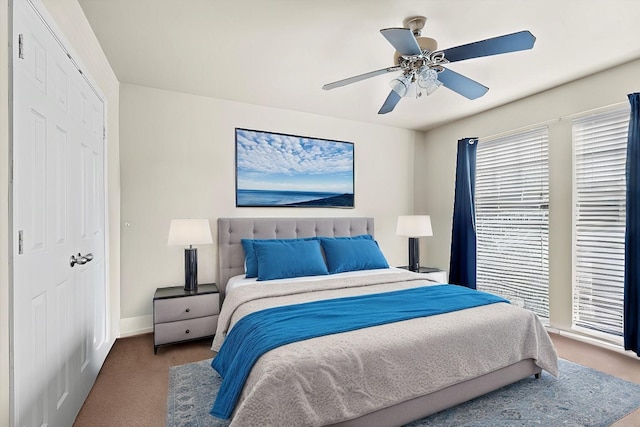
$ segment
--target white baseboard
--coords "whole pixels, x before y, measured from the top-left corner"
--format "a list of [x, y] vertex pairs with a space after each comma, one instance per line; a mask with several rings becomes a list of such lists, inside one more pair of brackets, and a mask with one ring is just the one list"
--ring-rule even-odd
[[153, 332], [153, 315], [145, 315], [147, 316], [142, 316], [126, 318], [122, 318], [120, 321], [120, 337], [126, 337], [138, 335], [146, 333]]

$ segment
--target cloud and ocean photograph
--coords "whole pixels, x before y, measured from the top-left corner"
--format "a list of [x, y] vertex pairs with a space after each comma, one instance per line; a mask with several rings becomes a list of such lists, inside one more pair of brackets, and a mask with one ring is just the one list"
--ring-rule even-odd
[[236, 207], [280, 207], [285, 206], [354, 208], [354, 143], [328, 140], [236, 128]]

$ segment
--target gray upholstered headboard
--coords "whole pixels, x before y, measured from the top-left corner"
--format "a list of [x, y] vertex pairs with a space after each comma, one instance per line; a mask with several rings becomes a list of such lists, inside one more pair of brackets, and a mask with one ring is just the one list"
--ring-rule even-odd
[[229, 278], [244, 273], [244, 251], [241, 244], [241, 239], [282, 239], [320, 236], [333, 237], [341, 237], [368, 234], [374, 235], [374, 218], [350, 217], [341, 217], [339, 218], [218, 218], [218, 255], [219, 259], [217, 284], [223, 295]]

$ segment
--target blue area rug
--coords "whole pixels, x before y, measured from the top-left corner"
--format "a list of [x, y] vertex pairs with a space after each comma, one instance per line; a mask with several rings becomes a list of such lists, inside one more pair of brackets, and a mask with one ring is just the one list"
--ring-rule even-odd
[[[541, 379], [528, 378], [452, 408], [411, 423], [409, 427], [424, 427], [429, 426], [448, 427], [567, 426], [571, 427], [584, 426], [600, 427], [609, 426], [640, 406], [640, 386], [565, 360], [560, 360], [560, 378], [555, 378], [544, 372]], [[212, 427], [227, 426], [228, 422], [218, 420], [208, 414], [220, 385], [220, 378], [210, 365], [211, 359], [169, 368], [169, 392], [167, 406], [167, 427]]]

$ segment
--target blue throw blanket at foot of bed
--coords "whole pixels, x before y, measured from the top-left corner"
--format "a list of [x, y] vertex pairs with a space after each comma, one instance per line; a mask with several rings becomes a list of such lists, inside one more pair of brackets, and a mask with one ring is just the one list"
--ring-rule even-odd
[[250, 370], [261, 355], [277, 347], [306, 339], [416, 318], [446, 313], [484, 305], [508, 301], [498, 296], [455, 285], [436, 285], [382, 293], [317, 301], [307, 303], [271, 308], [252, 313], [244, 317], [233, 326], [216, 357], [212, 362], [212, 366], [223, 379], [216, 401], [210, 413], [214, 416], [227, 420], [232, 413]]

